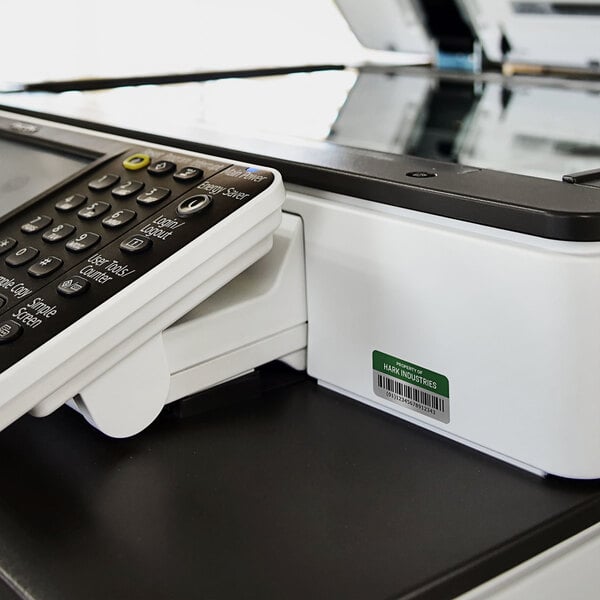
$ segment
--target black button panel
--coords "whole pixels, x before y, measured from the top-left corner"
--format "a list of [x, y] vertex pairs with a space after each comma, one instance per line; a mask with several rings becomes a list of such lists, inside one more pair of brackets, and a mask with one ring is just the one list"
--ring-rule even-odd
[[17, 245], [17, 241], [13, 238], [9, 237], [5, 237], [5, 238], [0, 239], [0, 255], [7, 253], [9, 251]]
[[35, 217], [31, 220], [21, 226], [21, 230], [23, 233], [30, 234], [36, 233], [44, 229], [53, 222], [52, 217], [43, 215]]
[[175, 163], [171, 161], [161, 160], [150, 165], [147, 170], [151, 174], [157, 176], [161, 176], [169, 174], [173, 172], [177, 168]]
[[87, 220], [95, 219], [99, 217], [111, 209], [111, 205], [105, 202], [97, 201], [90, 204], [81, 209], [77, 214], [80, 219]]
[[141, 194], [137, 196], [137, 202], [142, 205], [148, 206], [156, 204], [162, 201], [171, 195], [171, 190], [167, 188], [161, 187], [152, 187]]
[[70, 224], [63, 223], [57, 225], [46, 231], [44, 233], [42, 236], [42, 240], [49, 243], [56, 243], [68, 237], [74, 233], [76, 228]]
[[100, 240], [101, 236], [95, 233], [91, 232], [86, 232], [81, 234], [69, 241], [66, 245], [66, 249], [71, 252], [76, 253], [80, 253], [85, 251], [91, 248], [97, 244]]
[[120, 180], [120, 176], [116, 174], [112, 173], [105, 173], [95, 179], [91, 180], [88, 184], [88, 189], [95, 191], [100, 191], [105, 190], [110, 188], [114, 185]]
[[191, 196], [181, 201], [177, 208], [177, 214], [182, 217], [190, 216], [203, 211], [209, 207], [212, 202], [212, 196], [205, 194]]
[[90, 282], [82, 277], [78, 276], [72, 276], [60, 282], [57, 288], [59, 294], [66, 297], [75, 297], [83, 294], [90, 289]]
[[39, 250], [33, 247], [23, 247], [9, 255], [5, 260], [5, 263], [9, 266], [15, 268], [26, 264], [36, 258], [39, 254]]
[[[0, 326], [0, 372], [165, 260], [269, 186], [274, 178], [268, 171], [248, 170], [221, 161], [160, 150], [130, 147], [121, 154], [89, 170], [0, 224]], [[136, 153], [149, 155], [150, 165], [127, 170], [122, 165], [124, 158]]]
[[144, 252], [150, 249], [153, 244], [152, 240], [144, 236], [140, 235], [134, 235], [123, 241], [120, 245], [120, 249], [124, 252], [130, 254], [136, 254]]
[[136, 212], [132, 210], [126, 209], [122, 209], [117, 211], [111, 215], [103, 219], [102, 223], [104, 227], [109, 228], [118, 228], [122, 227], [131, 221], [136, 218]]
[[82, 194], [71, 194], [58, 201], [55, 205], [56, 210], [60, 212], [68, 212], [73, 210], [81, 206], [87, 200], [87, 196]]
[[21, 336], [23, 332], [23, 328], [20, 324], [13, 320], [2, 320], [0, 323], [0, 344], [5, 344], [11, 342], [15, 340]]
[[137, 193], [144, 187], [144, 183], [140, 181], [133, 180], [129, 180], [115, 187], [111, 190], [112, 196], [119, 199], [127, 198]]
[[40, 278], [48, 276], [58, 270], [62, 266], [63, 262], [60, 258], [54, 256], [50, 256], [42, 259], [28, 268], [28, 273], [33, 277]]
[[188, 167], [190, 166], [182, 168], [173, 175], [174, 179], [178, 181], [191, 181], [197, 179], [203, 175], [203, 171], [201, 169], [194, 167]]

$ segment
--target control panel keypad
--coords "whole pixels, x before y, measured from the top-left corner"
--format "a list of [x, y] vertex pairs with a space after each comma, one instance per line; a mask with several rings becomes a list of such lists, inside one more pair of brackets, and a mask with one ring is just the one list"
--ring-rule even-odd
[[4, 254], [11, 250], [17, 245], [17, 241], [13, 238], [9, 237], [5, 237], [0, 240], [0, 255]]
[[88, 184], [88, 189], [95, 191], [102, 191], [110, 188], [114, 185], [120, 180], [120, 176], [116, 174], [110, 173], [106, 173], [95, 179], [91, 180]]
[[151, 164], [148, 168], [148, 172], [152, 175], [158, 176], [162, 176], [167, 175], [173, 172], [177, 167], [175, 163], [171, 161], [161, 160]]
[[[269, 185], [273, 178], [271, 172], [261, 177], [266, 181], [254, 189], [255, 172], [231, 171], [232, 165], [223, 161], [169, 152], [141, 149], [124, 153], [95, 166], [81, 176], [0, 224], [0, 319], [0, 343], [12, 351], [8, 354], [0, 354], [0, 371], [40, 343], [40, 336], [50, 336], [88, 312], [201, 234]], [[55, 309], [62, 317], [48, 320]], [[31, 328], [37, 328], [35, 336], [28, 335]]]
[[74, 233], [76, 229], [73, 225], [65, 223], [61, 223], [45, 231], [42, 236], [42, 240], [48, 243], [56, 243], [65, 239]]
[[38, 215], [28, 222], [21, 226], [21, 230], [23, 233], [30, 234], [36, 233], [44, 229], [53, 222], [53, 218], [45, 215]]
[[0, 344], [6, 344], [15, 340], [21, 336], [23, 332], [23, 328], [20, 324], [13, 320], [9, 319], [4, 320], [0, 321]]
[[47, 277], [59, 269], [63, 265], [63, 261], [59, 258], [55, 256], [51, 256], [43, 258], [29, 267], [28, 272], [32, 277], [38, 278]]
[[82, 194], [71, 194], [58, 201], [55, 205], [56, 210], [60, 212], [68, 212], [74, 210], [80, 206], [87, 201], [87, 196]]
[[90, 289], [90, 282], [82, 277], [76, 276], [66, 278], [57, 285], [57, 290], [60, 295], [67, 297], [76, 297], [81, 295]]
[[85, 251], [91, 248], [101, 241], [101, 236], [95, 233], [91, 232], [86, 232], [79, 235], [73, 239], [66, 243], [66, 249], [73, 253], [80, 253]]
[[130, 171], [136, 171], [144, 168], [148, 166], [151, 162], [151, 158], [148, 154], [144, 153], [135, 153], [125, 158], [122, 163], [122, 166], [126, 169]]
[[144, 183], [140, 181], [133, 180], [129, 180], [111, 189], [112, 196], [116, 198], [121, 199], [127, 198], [137, 193], [144, 187]]
[[102, 221], [102, 225], [107, 228], [118, 228], [122, 227], [131, 221], [136, 218], [136, 212], [132, 210], [126, 209], [122, 209], [117, 211]]
[[150, 249], [153, 244], [152, 240], [144, 236], [140, 235], [134, 235], [121, 242], [120, 247], [121, 251], [130, 254], [138, 254], [146, 251]]
[[152, 187], [141, 194], [137, 196], [137, 203], [143, 205], [150, 206], [161, 202], [170, 196], [171, 190], [167, 188], [163, 187]]
[[5, 263], [9, 266], [15, 268], [24, 265], [28, 263], [37, 257], [39, 253], [38, 249], [34, 247], [23, 247], [9, 255], [5, 260]]
[[201, 169], [194, 167], [184, 167], [179, 170], [173, 175], [174, 179], [178, 181], [190, 181], [195, 180], [203, 176], [203, 172]]
[[111, 209], [111, 205], [105, 202], [100, 201], [96, 201], [86, 206], [79, 211], [76, 215], [81, 219], [86, 220], [90, 220], [95, 219], [107, 212]]

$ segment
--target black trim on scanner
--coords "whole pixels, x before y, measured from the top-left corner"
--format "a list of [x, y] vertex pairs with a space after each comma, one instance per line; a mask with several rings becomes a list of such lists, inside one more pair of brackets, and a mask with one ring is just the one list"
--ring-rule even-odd
[[234, 78], [247, 78], [266, 77], [298, 73], [312, 73], [322, 71], [333, 71], [347, 69], [344, 64], [310, 64], [308, 65], [296, 65], [233, 70], [197, 72], [170, 74], [121, 77], [32, 82], [24, 84], [15, 84], [15, 88], [5, 93], [19, 93], [25, 91], [41, 91], [53, 93], [61, 93], [67, 91], [81, 91], [109, 89], [142, 85], [158, 85], [210, 81]]
[[[296, 145], [241, 137], [207, 131], [202, 133], [203, 142], [177, 138], [7, 106], [0, 106], [2, 110], [108, 133], [218, 156], [234, 160], [267, 165], [280, 171], [287, 182], [440, 216], [545, 238], [570, 241], [600, 241], [600, 191], [595, 188], [490, 170], [473, 168], [409, 156], [398, 156], [323, 143], [302, 142]], [[416, 178], [405, 175], [416, 171], [433, 171], [438, 177]]]

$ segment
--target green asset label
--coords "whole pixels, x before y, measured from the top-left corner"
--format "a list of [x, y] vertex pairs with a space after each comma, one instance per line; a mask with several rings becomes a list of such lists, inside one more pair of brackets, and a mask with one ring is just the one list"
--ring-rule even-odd
[[449, 423], [450, 418], [449, 405], [449, 381], [445, 376], [409, 362], [375, 350], [372, 355], [373, 365], [373, 383], [374, 393], [380, 397], [445, 423]]

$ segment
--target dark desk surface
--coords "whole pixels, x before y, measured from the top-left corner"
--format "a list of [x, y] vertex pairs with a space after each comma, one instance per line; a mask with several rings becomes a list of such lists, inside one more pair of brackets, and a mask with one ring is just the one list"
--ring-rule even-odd
[[262, 397], [182, 420], [164, 417], [147, 431], [131, 440], [109, 440], [85, 424], [80, 416], [65, 408], [42, 421], [27, 417], [0, 434], [3, 491], [0, 497], [0, 572], [21, 587], [21, 596], [39, 600], [209, 598], [326, 598], [330, 599], [447, 598], [463, 591], [600, 520], [600, 483], [574, 483], [556, 479], [542, 480], [318, 387], [307, 379], [266, 393]]

